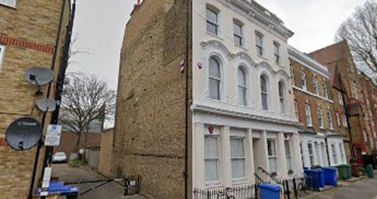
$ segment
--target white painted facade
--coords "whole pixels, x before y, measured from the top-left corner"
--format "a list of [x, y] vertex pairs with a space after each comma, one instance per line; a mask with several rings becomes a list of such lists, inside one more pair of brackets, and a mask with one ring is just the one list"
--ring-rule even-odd
[[[258, 166], [275, 173], [279, 179], [302, 174], [302, 163], [300, 158], [298, 124], [294, 111], [294, 98], [290, 81], [287, 39], [292, 36], [292, 32], [285, 28], [281, 21], [259, 5], [246, 0], [193, 0], [193, 40], [192, 48], [193, 56], [192, 60], [193, 66], [192, 74], [193, 80], [193, 100], [191, 108], [193, 115], [193, 130], [192, 134], [193, 144], [193, 187], [201, 189], [222, 188], [251, 184], [255, 182], [254, 173], [258, 173]], [[207, 8], [217, 11], [217, 35], [207, 31]], [[246, 76], [246, 105], [241, 105], [238, 70], [241, 66]], [[242, 25], [243, 46], [235, 45], [233, 26], [234, 21]], [[266, 100], [268, 105], [267, 111], [262, 108], [261, 77], [267, 80]], [[263, 35], [263, 56], [257, 55], [256, 38], [255, 32]], [[213, 99], [210, 89], [210, 83], [216, 82], [219, 88], [219, 99]], [[219, 63], [220, 73], [210, 77], [210, 64]], [[279, 49], [279, 64], [275, 63], [276, 57], [274, 53], [274, 43], [278, 43]], [[279, 94], [279, 83], [283, 84], [283, 101]], [[285, 143], [289, 144], [290, 152], [286, 153]]]
[[[338, 133], [332, 130], [326, 133], [326, 134], [318, 132], [305, 131], [299, 130], [301, 158], [304, 168], [310, 168], [316, 166], [326, 167], [331, 166], [338, 166], [347, 163], [343, 139], [340, 133]], [[330, 75], [327, 68], [296, 49], [290, 46], [288, 48], [289, 58], [299, 63], [303, 66], [321, 75], [325, 78], [329, 79]], [[293, 85], [293, 89], [297, 90], [313, 97], [315, 97], [319, 100], [323, 100], [333, 104], [333, 101], [318, 94], [313, 93], [307, 90], [304, 90]], [[335, 126], [335, 118], [333, 118], [332, 121]], [[316, 120], [319, 118], [312, 118], [312, 120]]]

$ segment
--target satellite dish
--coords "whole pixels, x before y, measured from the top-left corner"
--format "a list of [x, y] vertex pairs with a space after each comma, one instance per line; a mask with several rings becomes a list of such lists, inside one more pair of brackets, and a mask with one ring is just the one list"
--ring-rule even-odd
[[37, 105], [38, 109], [39, 109], [44, 112], [51, 112], [55, 111], [56, 107], [56, 101], [52, 99], [48, 98], [44, 98], [40, 100], [37, 103]]
[[41, 86], [45, 85], [49, 83], [53, 80], [54, 74], [54, 73], [50, 68], [38, 67], [32, 67], [34, 68], [30, 68], [25, 71], [25, 78], [29, 83], [34, 85]]
[[6, 139], [9, 145], [12, 148], [16, 150], [28, 150], [35, 146], [38, 142], [40, 139], [42, 135], [42, 128], [40, 124], [36, 119], [29, 117], [24, 117], [18, 119], [14, 121], [9, 125], [7, 130], [6, 133]]

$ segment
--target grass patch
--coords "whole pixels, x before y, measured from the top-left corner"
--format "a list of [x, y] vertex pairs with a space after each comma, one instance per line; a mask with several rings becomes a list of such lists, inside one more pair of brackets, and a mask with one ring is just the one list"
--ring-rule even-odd
[[85, 164], [84, 163], [83, 161], [78, 159], [73, 159], [75, 160], [69, 160], [69, 163], [68, 161], [69, 166], [74, 167], [79, 167]]

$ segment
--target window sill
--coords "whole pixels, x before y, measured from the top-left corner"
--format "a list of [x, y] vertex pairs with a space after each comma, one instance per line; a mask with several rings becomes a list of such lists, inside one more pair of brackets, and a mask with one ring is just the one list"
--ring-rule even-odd
[[235, 46], [245, 51], [249, 51], [247, 50], [249, 49], [244, 46], [239, 45], [235, 44], [234, 43]]
[[262, 59], [266, 61], [267, 61], [269, 60], [265, 57], [257, 54], [257, 57]]
[[233, 185], [240, 185], [251, 184], [251, 181], [250, 181], [245, 178], [236, 178], [238, 179], [233, 179], [232, 182]]
[[222, 40], [224, 39], [220, 36], [207, 31], [206, 32], [207, 34], [211, 36], [215, 37], [221, 40]]
[[206, 182], [205, 187], [207, 189], [213, 189], [223, 187], [223, 185], [218, 181], [214, 181], [210, 182]]

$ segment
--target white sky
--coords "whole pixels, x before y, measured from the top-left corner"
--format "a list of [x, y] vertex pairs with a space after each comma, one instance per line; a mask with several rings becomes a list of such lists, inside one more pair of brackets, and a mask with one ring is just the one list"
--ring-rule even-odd
[[[77, 8], [74, 32], [78, 34], [79, 38], [76, 43], [76, 47], [83, 51], [88, 51], [90, 54], [79, 54], [73, 59], [79, 63], [69, 67], [74, 71], [80, 71], [96, 74], [108, 81], [111, 87], [115, 89], [117, 84], [120, 53], [125, 25], [129, 19], [129, 15], [136, 0], [111, 0], [111, 2], [100, 0], [77, 0]], [[303, 52], [310, 52], [329, 45], [333, 43], [335, 33], [340, 24], [351, 15], [355, 7], [363, 4], [366, 0], [278, 0], [274, 1], [268, 0], [255, 0], [268, 9], [284, 21], [286, 26], [296, 34], [288, 42]]]

